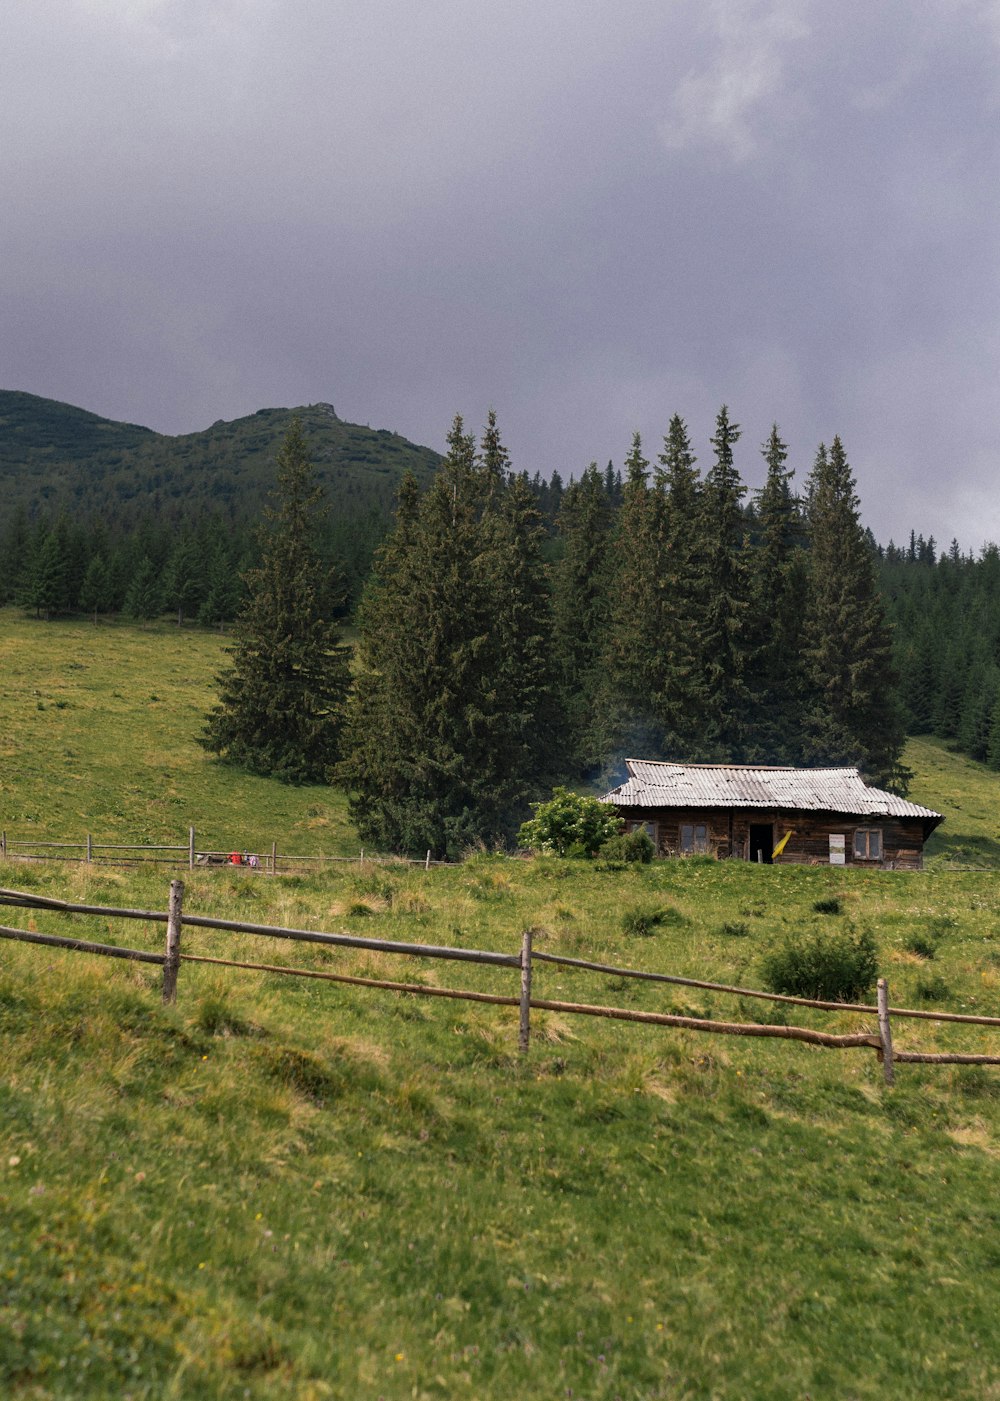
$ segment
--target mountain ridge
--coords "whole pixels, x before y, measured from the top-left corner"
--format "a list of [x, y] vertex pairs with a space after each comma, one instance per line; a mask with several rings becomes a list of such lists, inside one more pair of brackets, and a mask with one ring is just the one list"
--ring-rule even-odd
[[413, 443], [393, 431], [347, 423], [325, 402], [292, 408], [268, 407], [234, 420], [217, 419], [209, 428], [179, 435], [162, 434], [141, 425], [107, 419], [84, 408], [18, 390], [0, 390], [0, 520], [23, 508], [30, 516], [64, 510], [73, 515], [100, 514], [110, 521], [124, 521], [145, 512], [179, 518], [217, 507], [239, 521], [257, 516], [274, 478], [276, 453], [293, 418], [301, 420], [313, 461], [335, 514], [355, 517], [373, 512], [388, 516], [400, 477], [410, 469], [421, 483], [429, 479], [441, 458], [434, 450]]

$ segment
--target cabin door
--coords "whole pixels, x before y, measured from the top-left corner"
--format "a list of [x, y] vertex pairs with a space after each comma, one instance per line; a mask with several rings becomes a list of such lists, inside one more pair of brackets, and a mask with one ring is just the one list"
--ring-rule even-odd
[[764, 864], [773, 864], [772, 855], [774, 844], [774, 831], [773, 824], [755, 824], [751, 823], [749, 831], [749, 859], [754, 862], [760, 862]]

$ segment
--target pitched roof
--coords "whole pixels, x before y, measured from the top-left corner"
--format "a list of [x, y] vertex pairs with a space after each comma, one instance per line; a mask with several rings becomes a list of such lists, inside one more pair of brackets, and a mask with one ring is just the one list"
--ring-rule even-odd
[[932, 821], [934, 827], [942, 820], [942, 815], [891, 793], [867, 786], [856, 768], [804, 768], [711, 764], [685, 764], [626, 759], [628, 775], [627, 781], [603, 796], [601, 800], [619, 806], [647, 808], [691, 807], [758, 808], [820, 811], [863, 816], [915, 817]]

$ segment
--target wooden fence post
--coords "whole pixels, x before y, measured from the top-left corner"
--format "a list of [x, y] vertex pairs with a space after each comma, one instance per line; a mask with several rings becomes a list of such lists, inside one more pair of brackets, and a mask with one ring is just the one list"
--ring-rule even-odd
[[522, 934], [521, 967], [520, 1019], [519, 1032], [519, 1051], [522, 1055], [527, 1053], [529, 1047], [530, 1029], [530, 1005], [532, 974], [532, 931], [529, 927]]
[[4, 829], [0, 834], [0, 855], [4, 859], [6, 859], [7, 851], [7, 835]]
[[893, 1052], [888, 1005], [888, 988], [886, 979], [879, 978], [877, 984], [878, 1029], [881, 1043], [881, 1051], [880, 1058], [882, 1062], [885, 1083], [890, 1086], [894, 1084]]
[[92, 836], [88, 831], [87, 835], [86, 850], [86, 860], [89, 865], [92, 861]]
[[181, 918], [184, 882], [174, 879], [170, 885], [170, 890], [166, 939], [166, 955], [163, 967], [163, 1004], [173, 1004], [176, 1000], [177, 982], [180, 959], [181, 931]]
[[271, 875], [276, 876], [276, 862], [277, 856], [276, 845], [276, 841], [272, 841], [271, 852]]
[[192, 871], [195, 869], [195, 830], [194, 826], [189, 826], [189, 847], [188, 851], [189, 861], [189, 870]]
[[431, 851], [432, 850], [428, 849], [426, 855], [425, 866], [425, 870], [429, 871], [431, 859]]

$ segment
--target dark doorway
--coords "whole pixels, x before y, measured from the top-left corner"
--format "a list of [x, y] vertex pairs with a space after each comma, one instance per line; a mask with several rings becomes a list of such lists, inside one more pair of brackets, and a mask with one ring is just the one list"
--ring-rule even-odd
[[772, 855], [774, 844], [772, 824], [750, 824], [749, 847], [749, 859], [754, 862], [760, 861], [764, 864], [773, 864]]

